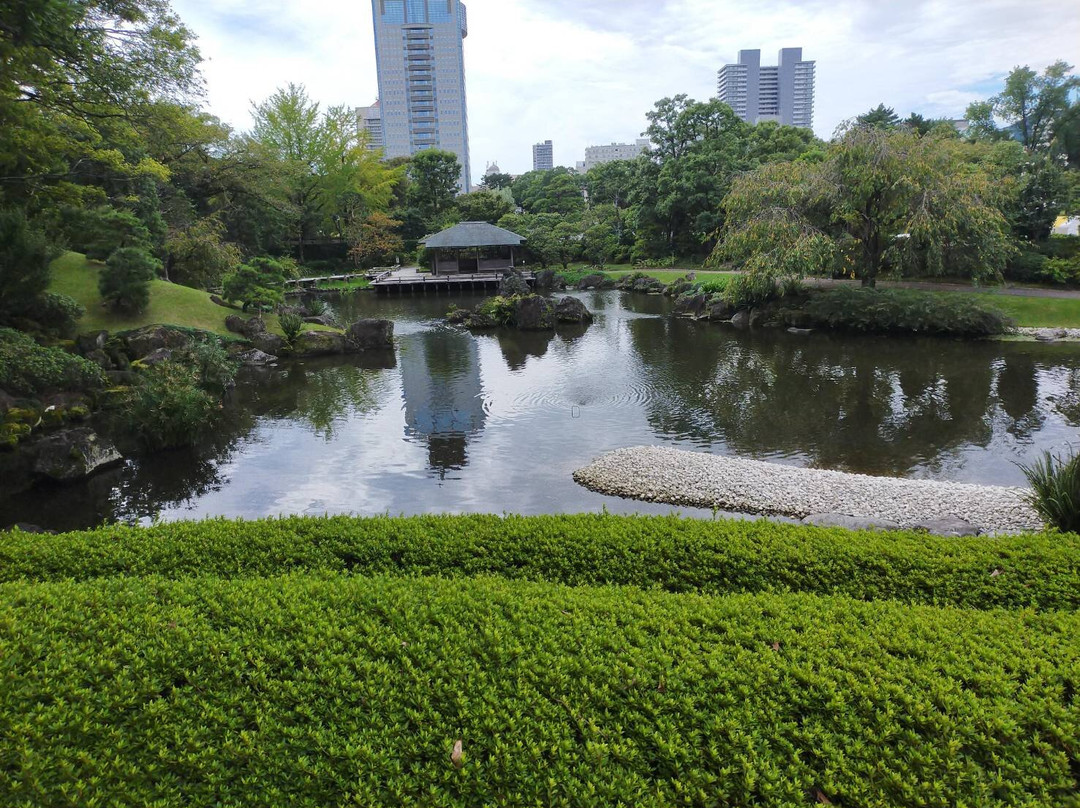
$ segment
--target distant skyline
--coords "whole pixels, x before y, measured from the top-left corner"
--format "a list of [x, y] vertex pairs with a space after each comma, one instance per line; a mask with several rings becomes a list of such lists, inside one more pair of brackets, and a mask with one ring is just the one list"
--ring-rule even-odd
[[[741, 48], [773, 53], [784, 47], [799, 46], [818, 64], [814, 132], [827, 139], [838, 124], [883, 102], [904, 117], [913, 110], [929, 117], [959, 117], [969, 103], [997, 92], [1006, 73], [1022, 63], [1040, 71], [1056, 59], [1080, 63], [1080, 17], [1058, 2], [989, 0], [945, 4], [931, 0], [762, 0], [754, 5], [722, 0], [469, 0], [469, 37], [464, 43], [473, 180], [480, 180], [484, 166], [493, 161], [514, 175], [531, 169], [531, 145], [549, 137], [558, 142], [558, 162], [572, 167], [590, 145], [634, 141], [647, 126], [645, 113], [662, 97], [684, 93], [701, 101], [715, 96], [717, 70], [736, 59]], [[238, 130], [250, 127], [250, 105], [291, 81], [306, 85], [309, 95], [325, 105], [369, 106], [378, 96], [370, 3], [363, 0], [172, 0], [175, 11], [199, 37], [209, 110]]]

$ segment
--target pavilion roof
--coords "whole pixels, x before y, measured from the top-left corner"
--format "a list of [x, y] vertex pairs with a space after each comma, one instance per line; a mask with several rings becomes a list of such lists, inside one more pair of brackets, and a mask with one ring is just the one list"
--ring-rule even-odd
[[463, 222], [435, 234], [427, 236], [419, 242], [429, 249], [452, 249], [499, 246], [517, 246], [524, 242], [525, 238], [510, 231], [485, 222]]

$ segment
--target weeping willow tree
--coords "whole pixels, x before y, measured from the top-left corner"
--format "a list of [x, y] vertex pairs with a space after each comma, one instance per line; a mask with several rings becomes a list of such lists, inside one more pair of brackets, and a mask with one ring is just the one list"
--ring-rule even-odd
[[977, 281], [998, 276], [1011, 252], [1008, 225], [999, 208], [998, 193], [967, 145], [954, 137], [855, 126], [828, 145], [824, 160], [769, 164], [737, 177], [724, 203], [725, 221], [722, 239], [713, 254], [714, 260], [731, 260], [742, 266], [752, 279], [773, 281], [816, 274], [842, 274], [862, 280], [863, 285], [873, 287], [880, 275], [961, 275]]

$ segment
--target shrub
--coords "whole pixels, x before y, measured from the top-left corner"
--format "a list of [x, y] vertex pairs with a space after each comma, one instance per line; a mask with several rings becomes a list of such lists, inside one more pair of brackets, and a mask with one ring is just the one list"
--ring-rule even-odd
[[1042, 457], [1029, 466], [1021, 466], [1032, 488], [1027, 499], [1049, 527], [1072, 533], [1080, 533], [1080, 454], [1071, 453], [1066, 459], [1046, 451]]
[[722, 295], [728, 286], [728, 279], [721, 277], [717, 278], [709, 278], [697, 284], [699, 290], [708, 295]]
[[107, 204], [90, 208], [67, 208], [63, 214], [65, 231], [71, 248], [95, 260], [105, 260], [117, 250], [124, 248], [136, 248], [145, 249], [151, 240], [151, 234], [143, 222], [133, 212], [114, 208]]
[[1072, 691], [1080, 649], [1080, 616], [939, 609], [787, 594], [714, 598], [615, 588], [579, 588], [495, 579], [459, 581], [298, 575], [254, 580], [119, 578], [86, 583], [6, 584], [0, 602], [3, 687], [0, 692], [0, 803], [7, 805], [415, 805], [635, 805], [978, 805], [1072, 805], [1078, 790], [1075, 741], [1080, 732]]
[[329, 307], [325, 300], [319, 297], [311, 297], [304, 303], [304, 309], [310, 317], [319, 317], [325, 315], [329, 312]]
[[887, 290], [842, 287], [834, 289], [814, 292], [803, 309], [814, 325], [856, 331], [937, 334], [973, 337], [996, 335], [1009, 331], [1015, 325], [1004, 313], [970, 295], [955, 293], [941, 293], [894, 289]]
[[294, 345], [304, 326], [304, 320], [298, 315], [292, 312], [287, 312], [279, 316], [279, 321], [286, 343], [290, 348]]
[[178, 362], [194, 369], [196, 373], [197, 383], [200, 389], [221, 396], [232, 386], [238, 367], [237, 363], [231, 359], [219, 341], [215, 339], [194, 339], [186, 348], [173, 354], [173, 361]]
[[58, 348], [47, 348], [39, 345], [26, 335], [11, 329], [0, 328], [0, 389], [15, 395], [35, 396], [48, 391], [87, 391], [105, 386], [104, 372], [95, 364]]
[[283, 301], [283, 290], [285, 278], [294, 271], [295, 263], [265, 257], [251, 259], [225, 278], [223, 286], [223, 295], [227, 300], [240, 302], [244, 310], [271, 311]]
[[0, 533], [0, 581], [84, 579], [113, 575], [204, 576], [268, 576], [296, 571], [454, 577], [493, 575], [574, 585], [619, 584], [681, 592], [719, 594], [788, 591], [980, 609], [1033, 607], [1070, 610], [1080, 608], [1080, 537], [1048, 535], [944, 539], [910, 532], [884, 534], [740, 520], [709, 522], [669, 517], [468, 515], [400, 518], [295, 518], [249, 522], [218, 521], [164, 524], [145, 529], [111, 526], [60, 537]]
[[207, 217], [173, 235], [166, 244], [169, 257], [169, 276], [173, 282], [200, 289], [209, 289], [217, 286], [225, 275], [233, 271], [240, 263], [240, 251], [236, 246], [223, 240], [225, 228], [216, 217]]
[[1080, 255], [1069, 258], [1051, 258], [1046, 261], [1040, 273], [1040, 279], [1052, 283], [1067, 285], [1075, 285], [1080, 284]]
[[499, 325], [510, 325], [514, 320], [517, 297], [494, 296], [483, 301], [476, 310], [479, 314], [492, 319]]
[[219, 400], [200, 387], [198, 371], [193, 367], [173, 361], [166, 361], [145, 369], [139, 382], [130, 389], [121, 407], [121, 417], [127, 430], [132, 434], [148, 449], [162, 449], [192, 444], [215, 422], [220, 408]]
[[136, 314], [146, 309], [150, 298], [150, 281], [154, 279], [161, 269], [161, 263], [142, 248], [124, 247], [116, 250], [110, 255], [99, 277], [99, 289], [105, 305], [114, 311], [129, 314]]
[[23, 316], [36, 323], [45, 331], [63, 336], [70, 336], [75, 332], [78, 321], [85, 313], [85, 309], [75, 300], [65, 295], [49, 292], [45, 292], [27, 303], [23, 311]]
[[0, 323], [9, 322], [14, 318], [26, 317], [26, 307], [41, 296], [47, 289], [49, 282], [49, 262], [54, 256], [54, 250], [43, 233], [32, 227], [22, 211], [0, 211]]
[[1003, 272], [1003, 276], [1009, 280], [1024, 283], [1038, 282], [1042, 280], [1047, 258], [1044, 254], [1035, 250], [1022, 247], [1008, 262]]
[[726, 302], [734, 308], [750, 308], [760, 306], [780, 298], [802, 294], [805, 290], [802, 283], [798, 278], [785, 277], [778, 280], [758, 273], [745, 273], [737, 275], [726, 281], [721, 291]]

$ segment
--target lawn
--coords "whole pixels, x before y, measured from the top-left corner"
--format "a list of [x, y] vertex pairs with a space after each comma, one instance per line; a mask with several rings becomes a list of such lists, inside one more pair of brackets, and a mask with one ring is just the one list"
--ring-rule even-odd
[[991, 291], [982, 294], [990, 298], [990, 302], [1017, 321], [1018, 326], [1031, 327], [1047, 327], [1080, 328], [1080, 298], [1056, 298], [1005, 295]]
[[[207, 292], [159, 280], [151, 281], [150, 303], [145, 311], [137, 315], [122, 315], [109, 312], [103, 307], [98, 287], [98, 276], [103, 263], [87, 259], [80, 253], [68, 252], [53, 262], [50, 291], [70, 296], [85, 308], [85, 313], [79, 322], [78, 329], [82, 333], [104, 330], [115, 332], [134, 329], [153, 324], [172, 325], [204, 330], [224, 336], [236, 337], [225, 326], [225, 317], [242, 312], [225, 308], [213, 303]], [[268, 330], [281, 334], [277, 315], [265, 315]]]

